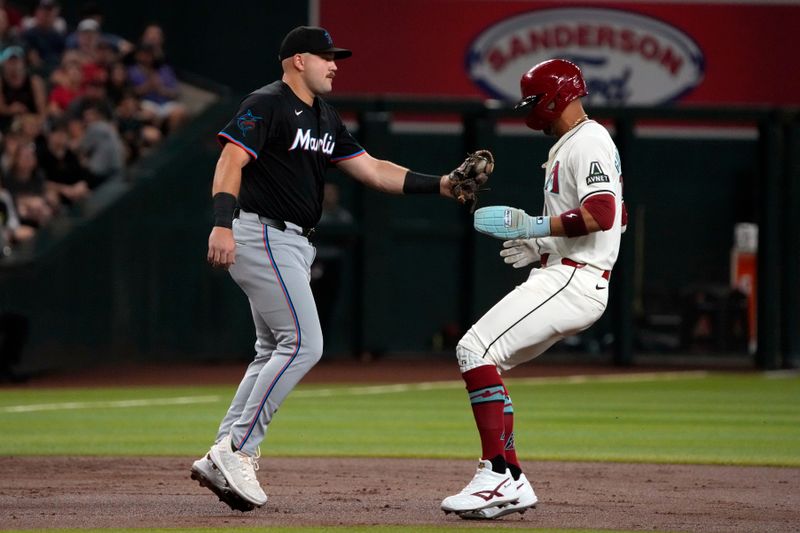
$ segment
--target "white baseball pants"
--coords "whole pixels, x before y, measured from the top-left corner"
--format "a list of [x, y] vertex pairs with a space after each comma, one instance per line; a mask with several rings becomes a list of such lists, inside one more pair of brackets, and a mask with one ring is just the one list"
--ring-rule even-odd
[[590, 327], [602, 314], [606, 308], [608, 295], [608, 281], [602, 277], [602, 271], [589, 267], [580, 268], [561, 264], [554, 264], [545, 268], [533, 269], [525, 282], [518, 286], [495, 305], [466, 333], [459, 343], [459, 349], [471, 352], [472, 357], [479, 357], [488, 364], [493, 364], [500, 370], [509, 370], [540, 355], [556, 342]]

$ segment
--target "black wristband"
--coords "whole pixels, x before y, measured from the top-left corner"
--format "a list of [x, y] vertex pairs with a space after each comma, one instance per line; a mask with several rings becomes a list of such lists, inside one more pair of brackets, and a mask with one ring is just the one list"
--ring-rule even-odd
[[403, 194], [440, 194], [440, 183], [441, 177], [439, 176], [417, 173], [410, 170], [406, 174], [403, 186]]
[[229, 193], [223, 192], [219, 192], [213, 196], [214, 226], [229, 228], [232, 228], [232, 222], [237, 203], [237, 200], [235, 196]]

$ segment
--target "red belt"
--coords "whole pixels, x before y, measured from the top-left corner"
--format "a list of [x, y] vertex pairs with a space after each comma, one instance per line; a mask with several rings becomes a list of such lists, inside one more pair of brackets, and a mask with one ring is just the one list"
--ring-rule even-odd
[[[561, 258], [561, 264], [577, 268], [583, 268], [588, 265], [584, 263], [579, 263], [572, 260], [568, 258]], [[550, 255], [549, 253], [541, 254], [541, 263], [543, 268], [547, 266], [547, 262]], [[601, 275], [604, 279], [609, 280], [610, 278], [611, 271], [603, 270]]]

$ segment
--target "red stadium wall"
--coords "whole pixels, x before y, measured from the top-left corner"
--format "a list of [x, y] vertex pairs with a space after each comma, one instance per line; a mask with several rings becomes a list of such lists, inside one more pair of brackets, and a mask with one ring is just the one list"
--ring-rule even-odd
[[594, 89], [592, 104], [653, 105], [672, 101], [701, 104], [800, 104], [800, 60], [790, 44], [800, 22], [800, 2], [747, 1], [726, 3], [646, 2], [580, 2], [461, 0], [405, 0], [401, 2], [366, 0], [323, 0], [311, 18], [330, 31], [337, 45], [354, 49], [353, 57], [341, 63], [335, 94], [449, 95], [463, 97], [516, 98], [519, 76], [533, 64], [552, 57], [576, 58]]

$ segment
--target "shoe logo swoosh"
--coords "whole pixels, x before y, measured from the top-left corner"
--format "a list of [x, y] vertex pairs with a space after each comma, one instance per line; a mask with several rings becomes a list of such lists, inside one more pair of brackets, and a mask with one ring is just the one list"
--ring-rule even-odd
[[607, 287], [602, 286], [598, 284], [599, 285], [596, 285], [595, 289], [598, 290], [602, 290], [606, 288]]
[[493, 489], [487, 490], [478, 491], [471, 494], [483, 499], [488, 502], [495, 497], [503, 497], [504, 495], [498, 489], [510, 487], [511, 483], [509, 478], [506, 478]]
[[303, 110], [296, 110], [294, 111], [296, 116], [300, 116], [298, 115], [302, 114]]

